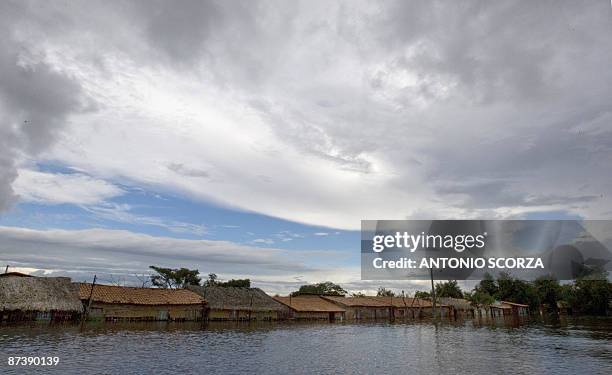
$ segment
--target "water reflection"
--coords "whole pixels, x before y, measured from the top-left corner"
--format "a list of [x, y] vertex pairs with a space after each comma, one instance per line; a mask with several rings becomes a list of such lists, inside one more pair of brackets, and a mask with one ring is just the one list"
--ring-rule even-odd
[[454, 321], [308, 323], [304, 322], [262, 323], [229, 322], [199, 323], [132, 323], [69, 325], [0, 326], [0, 373], [39, 372], [41, 368], [11, 368], [6, 366], [7, 356], [56, 355], [61, 358], [59, 367], [42, 369], [52, 373], [131, 373], [136, 374], [158, 372], [213, 373], [357, 373], [412, 373], [449, 372], [485, 374], [505, 372], [612, 373], [612, 318], [594, 318], [543, 320], [501, 317], [494, 319], [478, 319]]

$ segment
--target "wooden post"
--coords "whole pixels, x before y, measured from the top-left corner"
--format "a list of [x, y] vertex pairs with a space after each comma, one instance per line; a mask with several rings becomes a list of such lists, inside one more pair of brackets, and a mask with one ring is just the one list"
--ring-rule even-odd
[[94, 275], [94, 278], [91, 286], [90, 295], [89, 295], [87, 307], [84, 315], [84, 319], [88, 318], [88, 316], [90, 309], [92, 301], [93, 293], [95, 284], [97, 279], [97, 275]]
[[6, 265], [5, 272], [4, 271], [5, 274], [8, 273], [9, 265]]
[[433, 272], [433, 268], [430, 268], [431, 285], [432, 293], [432, 316], [435, 320], [436, 314], [436, 298], [434, 285]]

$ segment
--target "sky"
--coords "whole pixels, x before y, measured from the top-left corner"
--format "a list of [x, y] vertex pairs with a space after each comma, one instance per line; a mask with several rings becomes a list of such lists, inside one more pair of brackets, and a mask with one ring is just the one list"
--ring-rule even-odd
[[[149, 265], [196, 268], [204, 275], [214, 272], [222, 279], [247, 277], [269, 293], [286, 293], [305, 283], [332, 280], [352, 291], [373, 291], [381, 284], [359, 280], [359, 227], [362, 219], [441, 219], [566, 218], [611, 219], [612, 211], [612, 8], [607, 1], [333, 1], [91, 1], [47, 2], [1, 1], [0, 7], [0, 264], [35, 274], [68, 275], [81, 282], [98, 275], [103, 282], [133, 284], [146, 277]], [[420, 288], [418, 282], [390, 281], [384, 285], [400, 291]]]

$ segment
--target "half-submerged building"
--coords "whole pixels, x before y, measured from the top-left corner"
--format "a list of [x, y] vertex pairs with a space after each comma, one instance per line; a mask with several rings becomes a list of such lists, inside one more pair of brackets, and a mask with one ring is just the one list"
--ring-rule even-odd
[[64, 277], [34, 277], [22, 274], [13, 273], [0, 275], [0, 322], [41, 321], [67, 321], [79, 319], [83, 307], [79, 298], [78, 288], [72, 283], [70, 278]]
[[354, 297], [332, 296], [322, 296], [322, 298], [331, 302], [345, 309], [345, 319], [350, 320], [381, 319], [388, 319], [393, 317], [393, 305], [384, 301], [377, 300], [376, 298], [364, 296], [365, 297]]
[[128, 287], [101, 285], [85, 283], [79, 283], [79, 296], [84, 305], [88, 319], [111, 321], [197, 321], [205, 318], [206, 310], [206, 302], [201, 296], [187, 289], [168, 289]]
[[[400, 297], [378, 297], [369, 297], [380, 301], [390, 305], [393, 307], [393, 318], [402, 319], [415, 319], [432, 317], [434, 313], [432, 302], [429, 300], [420, 298]], [[448, 305], [437, 303], [435, 307], [435, 313], [437, 317], [449, 317], [451, 311]]]
[[209, 310], [208, 315], [208, 320], [220, 320], [249, 321], [253, 320], [266, 321], [287, 319], [292, 316], [292, 312], [288, 307], [277, 301], [258, 288], [234, 287], [226, 287], [214, 286], [210, 287], [202, 286], [188, 286], [188, 289], [198, 294], [207, 301]]
[[345, 319], [346, 309], [317, 295], [297, 295], [299, 296], [274, 297], [274, 299], [288, 307], [292, 312], [292, 318], [304, 320], [327, 320], [332, 321]]

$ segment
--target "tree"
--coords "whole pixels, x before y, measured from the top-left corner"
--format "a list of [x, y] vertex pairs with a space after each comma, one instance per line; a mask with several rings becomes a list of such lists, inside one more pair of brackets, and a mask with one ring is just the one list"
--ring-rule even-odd
[[203, 285], [207, 287], [214, 286], [216, 286], [220, 283], [216, 280], [218, 280], [218, 276], [214, 273], [209, 273], [208, 275], [208, 279], [205, 281]]
[[377, 296], [382, 297], [394, 297], [395, 295], [395, 294], [392, 290], [384, 288], [385, 287], [379, 287], [377, 292]]
[[491, 296], [495, 296], [496, 295], [498, 291], [498, 287], [492, 275], [487, 272], [483, 276], [483, 278], [475, 288], [475, 290], [477, 290], [482, 293], [485, 293]]
[[353, 297], [366, 297], [366, 295], [364, 293], [360, 292], [355, 292], [350, 295]]
[[431, 296], [429, 292], [423, 291], [416, 291], [415, 294], [415, 298], [422, 298], [420, 299], [429, 298]]
[[588, 314], [601, 315], [607, 315], [609, 308], [609, 302], [612, 298], [612, 284], [606, 280], [577, 279], [574, 288], [574, 299], [572, 308], [573, 310]]
[[475, 306], [489, 305], [494, 303], [495, 299], [491, 295], [486, 292], [482, 291], [478, 289], [473, 289], [475, 290], [471, 293], [468, 292], [464, 293], [464, 297], [471, 302], [472, 305]]
[[148, 267], [158, 273], [155, 275], [151, 275], [151, 281], [154, 286], [162, 288], [174, 289], [186, 287], [188, 285], [199, 285], [201, 280], [199, 277], [199, 270], [190, 270], [186, 268], [175, 269], [153, 266]]
[[549, 310], [555, 312], [559, 309], [557, 307], [557, 302], [561, 296], [561, 288], [559, 284], [558, 280], [550, 276], [542, 276], [534, 281], [534, 286], [540, 303], [547, 305]]
[[293, 296], [304, 294], [329, 295], [337, 295], [341, 296], [347, 294], [347, 291], [342, 288], [341, 286], [328, 281], [322, 283], [303, 285], [301, 286], [298, 291], [292, 293]]
[[436, 283], [435, 288], [436, 297], [459, 298], [463, 298], [463, 293], [458, 285], [456, 280], [453, 280], [442, 283]]
[[250, 288], [250, 279], [232, 279], [226, 282], [218, 282], [217, 285], [223, 287], [233, 287]]

